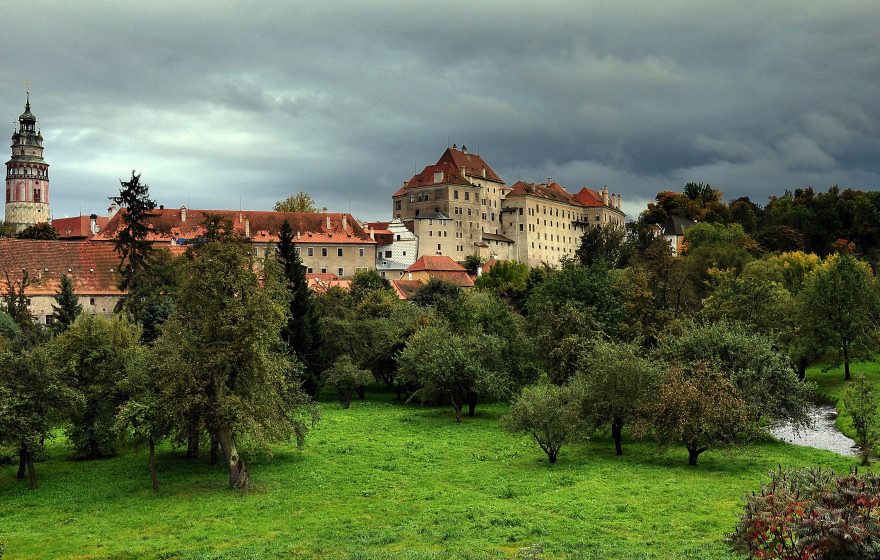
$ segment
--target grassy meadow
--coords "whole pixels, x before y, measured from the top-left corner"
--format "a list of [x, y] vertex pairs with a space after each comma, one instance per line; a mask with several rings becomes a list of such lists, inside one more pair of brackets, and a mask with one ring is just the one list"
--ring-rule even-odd
[[226, 489], [226, 468], [188, 459], [168, 446], [160, 447], [157, 462], [162, 492], [152, 494], [145, 450], [127, 450], [114, 459], [75, 461], [60, 439], [49, 443], [49, 460], [36, 464], [40, 488], [30, 492], [27, 481], [14, 479], [16, 465], [0, 465], [0, 542], [5, 548], [4, 560], [48, 558], [256, 559], [271, 558], [392, 559], [564, 558], [569, 559], [734, 559], [722, 537], [733, 528], [744, 494], [759, 487], [768, 470], [781, 466], [823, 465], [846, 471], [858, 461], [829, 453], [767, 440], [731, 454], [704, 452], [697, 468], [688, 467], [684, 447], [659, 456], [653, 443], [624, 440], [625, 456], [616, 457], [610, 436], [598, 436], [589, 443], [565, 446], [557, 464], [551, 465], [532, 439], [503, 433], [497, 420], [508, 408], [503, 404], [478, 405], [476, 417], [455, 425], [451, 408], [396, 403], [392, 394], [377, 389], [345, 411], [328, 397], [321, 405], [322, 418], [301, 451], [293, 445], [277, 447], [273, 458], [250, 456], [249, 467], [256, 487], [248, 492]]

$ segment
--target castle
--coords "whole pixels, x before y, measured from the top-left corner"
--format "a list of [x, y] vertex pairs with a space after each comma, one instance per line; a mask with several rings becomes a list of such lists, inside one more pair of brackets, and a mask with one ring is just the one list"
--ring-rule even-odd
[[25, 111], [19, 117], [19, 129], [12, 134], [12, 157], [6, 164], [7, 171], [6, 178], [5, 222], [19, 231], [30, 225], [51, 221], [50, 209], [48, 165], [43, 158], [43, 138], [36, 125], [37, 120], [31, 111], [28, 90]]

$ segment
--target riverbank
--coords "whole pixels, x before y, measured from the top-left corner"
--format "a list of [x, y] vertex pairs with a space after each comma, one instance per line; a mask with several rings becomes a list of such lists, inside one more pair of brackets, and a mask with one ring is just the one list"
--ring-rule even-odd
[[[807, 369], [806, 380], [815, 383], [817, 387], [817, 392], [820, 397], [836, 407], [838, 415], [835, 421], [836, 427], [845, 435], [851, 438], [855, 436], [850, 417], [846, 409], [843, 398], [850, 383], [844, 379], [843, 366], [838, 366], [827, 371], [823, 371], [824, 363], [818, 363]], [[880, 401], [880, 362], [876, 361], [869, 362], [859, 362], [851, 364], [851, 373], [853, 377], [858, 374], [864, 374], [873, 385], [875, 395]]]

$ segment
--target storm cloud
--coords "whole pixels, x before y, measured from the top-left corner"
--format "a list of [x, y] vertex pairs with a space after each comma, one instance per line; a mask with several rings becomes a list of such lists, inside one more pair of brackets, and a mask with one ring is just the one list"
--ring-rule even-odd
[[660, 189], [680, 190], [687, 181], [705, 182], [723, 191], [726, 199], [748, 196], [759, 205], [788, 188], [841, 186], [871, 190], [880, 188], [880, 43], [876, 40], [880, 11], [873, 2], [493, 2], [234, 2], [113, 4], [101, 1], [33, 2], [3, 8], [7, 29], [0, 38], [6, 79], [0, 86], [0, 108], [12, 124], [22, 110], [27, 87], [44, 135], [55, 217], [103, 211], [132, 169], [139, 171], [159, 204], [207, 209], [270, 209], [274, 201], [303, 189], [332, 211], [351, 211], [358, 219], [389, 219], [391, 193], [454, 142], [480, 154], [507, 183], [553, 179], [572, 191], [603, 186], [622, 194], [625, 211], [633, 218]]

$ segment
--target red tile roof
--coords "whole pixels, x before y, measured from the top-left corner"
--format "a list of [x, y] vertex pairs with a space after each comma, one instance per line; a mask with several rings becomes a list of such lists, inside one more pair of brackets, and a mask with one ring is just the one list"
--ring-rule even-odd
[[468, 153], [463, 145], [462, 150], [452, 148], [448, 148], [437, 162], [438, 165], [445, 163], [450, 164], [460, 171], [465, 166], [467, 176], [480, 178], [499, 183], [505, 183], [501, 179], [485, 162], [479, 155]]
[[405, 300], [409, 299], [423, 284], [423, 282], [419, 280], [391, 280], [390, 283], [395, 290], [399, 298]]
[[[92, 236], [90, 225], [90, 216], [78, 216], [66, 218], [53, 219], [52, 224], [58, 232], [58, 239], [73, 238], [88, 238]], [[96, 221], [100, 231], [106, 228], [110, 218], [99, 216]]]
[[338, 286], [347, 290], [350, 288], [350, 281], [341, 279], [337, 276], [331, 273], [307, 273], [306, 276], [309, 288], [314, 291], [319, 292], [327, 292], [331, 287]]
[[60, 290], [61, 275], [67, 275], [73, 280], [75, 291], [81, 295], [118, 295], [122, 293], [118, 288], [119, 277], [118, 268], [120, 258], [112, 244], [86, 241], [56, 241], [0, 239], [0, 284], [5, 285], [7, 272], [12, 280], [20, 280], [22, 276], [22, 268], [27, 269], [30, 285], [25, 292], [30, 295], [56, 294]]
[[459, 285], [463, 287], [474, 287], [474, 279], [464, 271], [442, 271], [430, 271], [428, 272], [431, 277], [437, 277], [442, 279]]
[[405, 272], [426, 271], [430, 272], [445, 271], [465, 271], [464, 267], [460, 265], [447, 256], [435, 256], [425, 255], [420, 258], [412, 265]]
[[453, 184], [457, 185], [470, 186], [471, 182], [461, 174], [460, 169], [449, 163], [443, 163], [425, 167], [422, 172], [415, 175], [400, 189], [392, 196], [399, 196], [405, 193], [406, 190], [413, 188], [438, 185]]
[[545, 184], [538, 184], [519, 181], [513, 185], [506, 197], [530, 196], [552, 201], [566, 203], [577, 206], [586, 207], [606, 207], [614, 208], [615, 201], [610, 197], [607, 205], [602, 203], [602, 193], [584, 187], [576, 194], [572, 195], [557, 183]]
[[605, 206], [602, 202], [602, 194], [594, 190], [584, 187], [574, 196], [584, 207], [598, 207]]
[[[277, 242], [281, 225], [286, 220], [290, 223], [294, 237], [294, 243], [307, 242], [375, 244], [363, 227], [348, 213], [303, 213], [264, 211], [194, 210], [186, 209], [186, 220], [181, 219], [184, 209], [163, 209], [153, 211], [153, 216], [146, 221], [154, 228], [148, 238], [155, 242], [171, 242], [180, 239], [192, 240], [204, 237], [204, 230], [200, 225], [205, 219], [207, 214], [219, 214], [231, 221], [237, 234], [244, 236], [246, 232], [246, 223], [249, 227], [249, 238], [251, 242]], [[126, 209], [122, 209], [99, 235], [95, 236], [95, 240], [109, 241], [114, 239], [117, 232], [121, 227], [121, 215]]]

